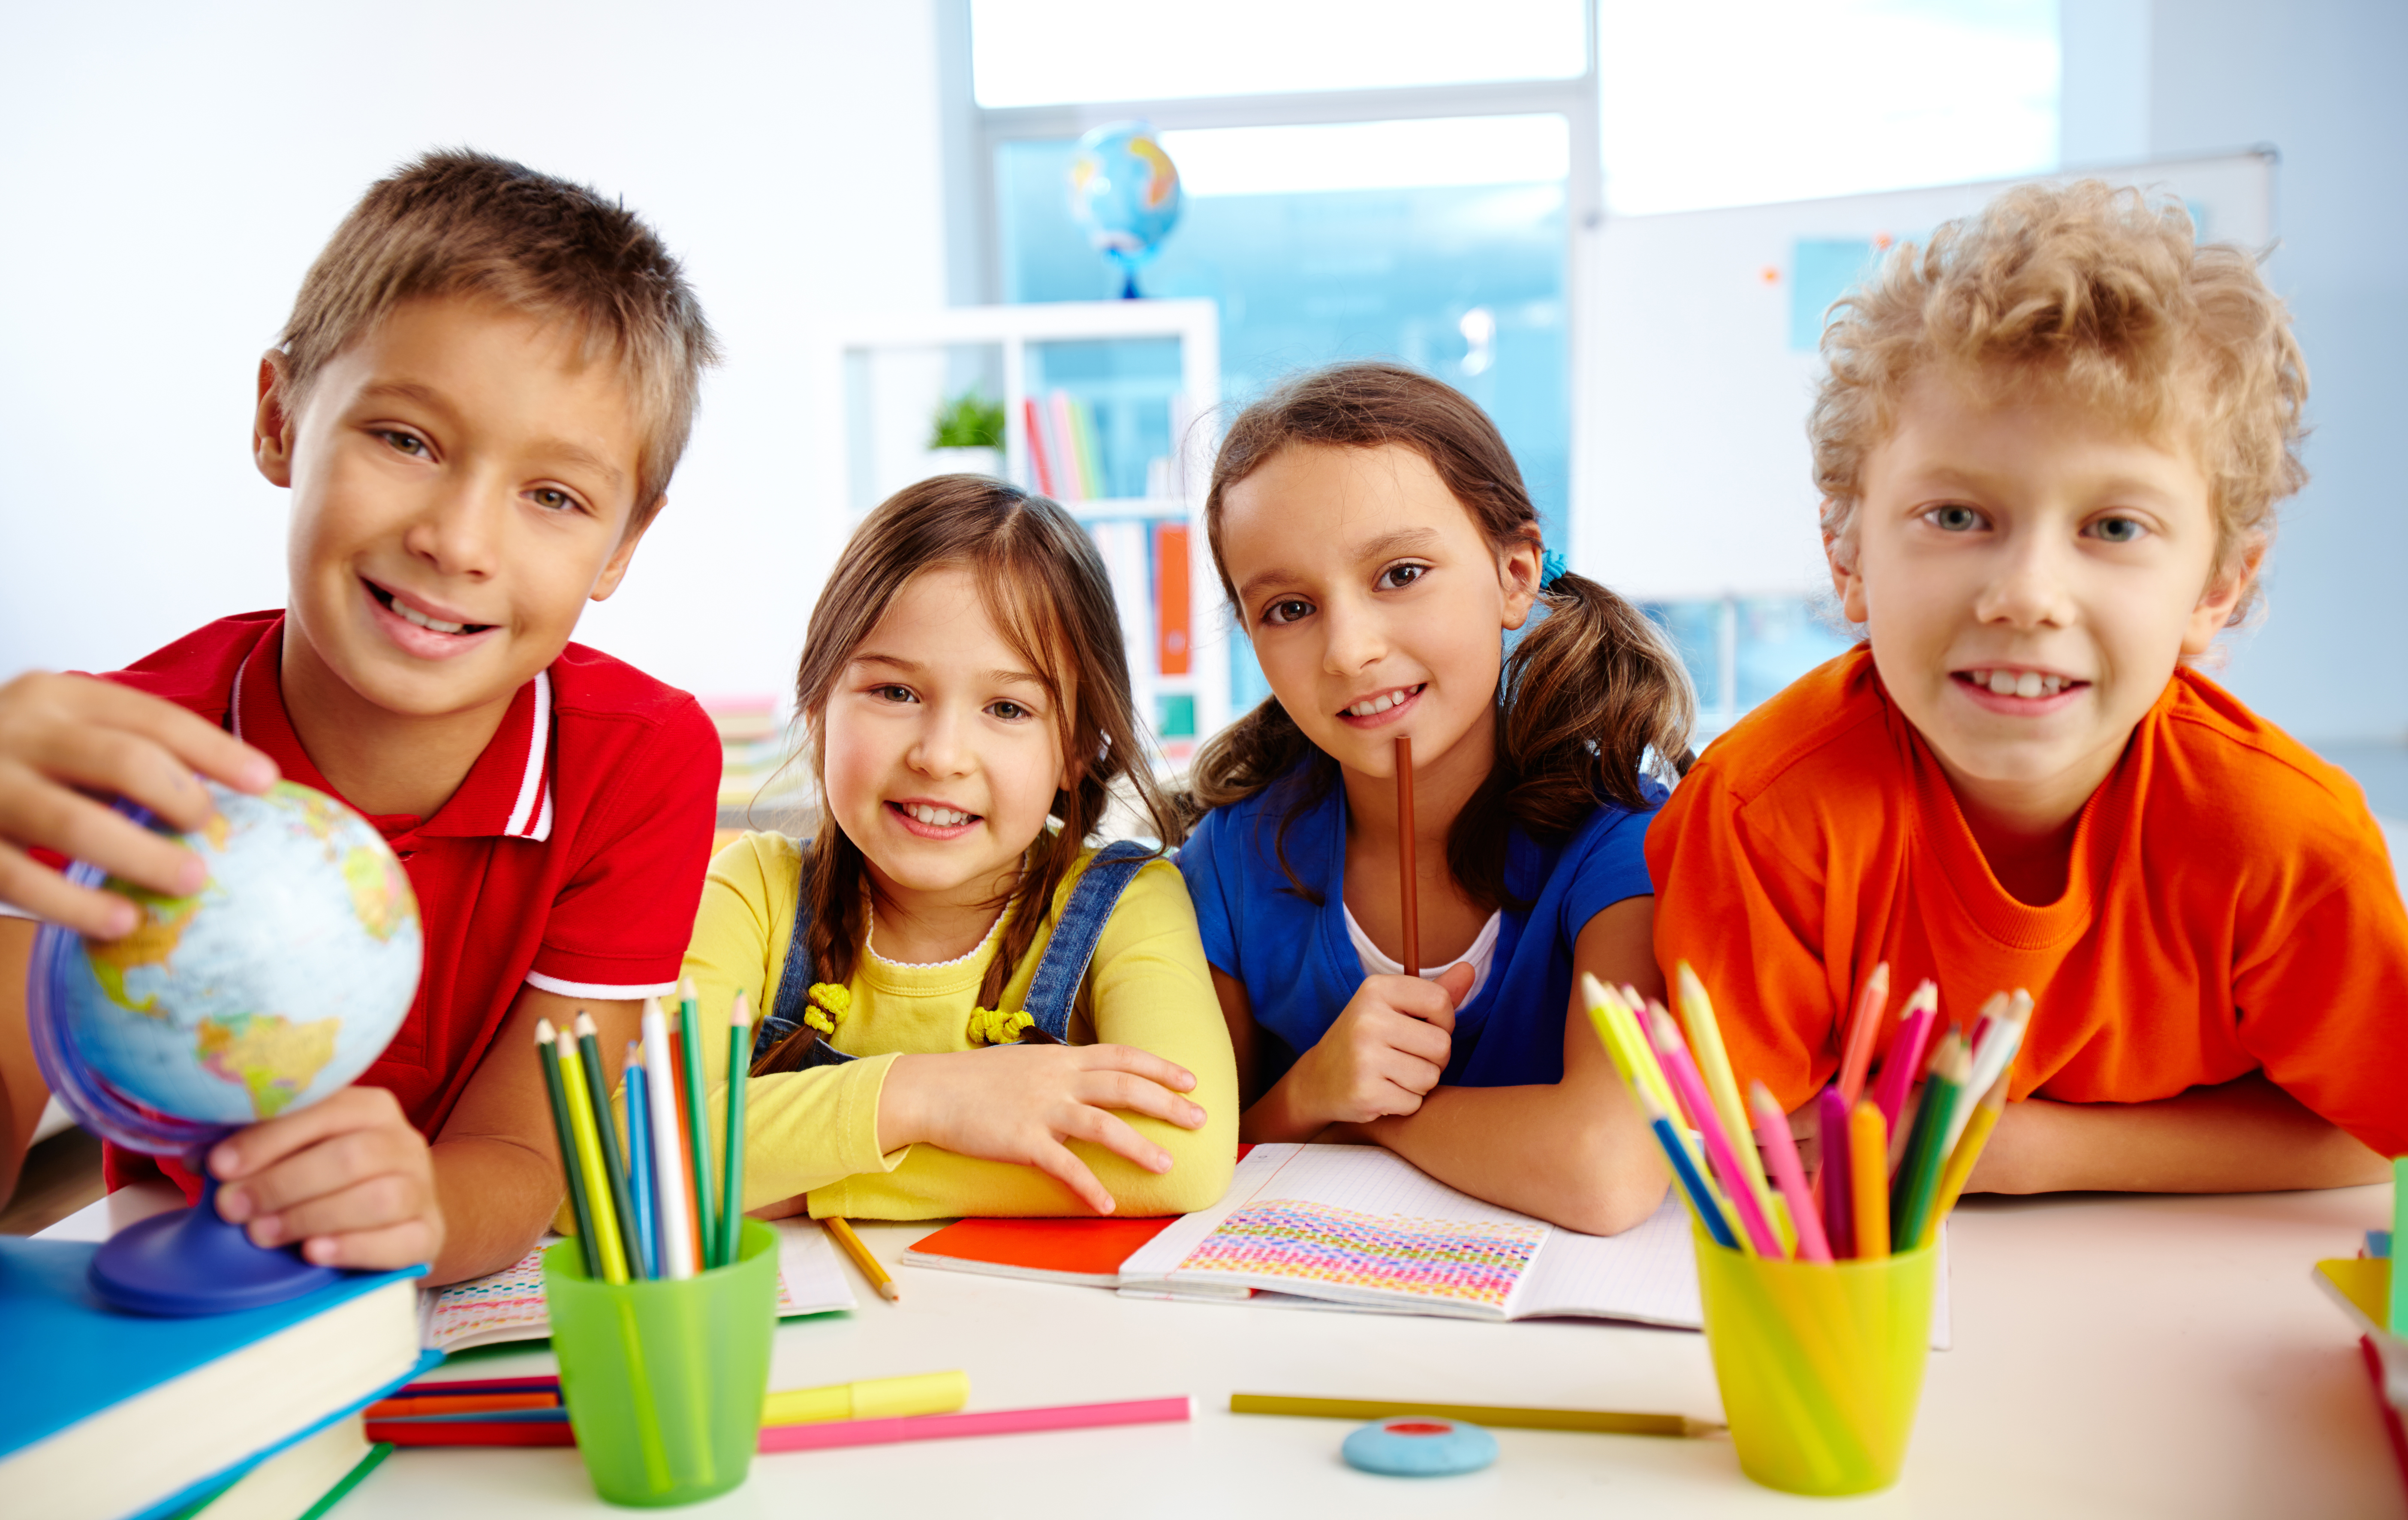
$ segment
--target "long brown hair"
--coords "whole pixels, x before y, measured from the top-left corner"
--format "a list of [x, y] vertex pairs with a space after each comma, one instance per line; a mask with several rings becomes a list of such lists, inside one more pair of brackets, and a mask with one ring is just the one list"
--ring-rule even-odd
[[[1505, 660], [1500, 682], [1496, 766], [1449, 829], [1449, 871], [1469, 896], [1491, 909], [1516, 902], [1503, 882], [1509, 824], [1542, 839], [1567, 837], [1604, 799], [1636, 810], [1649, 807], [1641, 781], [1651, 750], [1662, 766], [1684, 763], [1695, 702], [1684, 669], [1664, 635], [1635, 606], [1598, 582], [1565, 571], [1541, 588], [1545, 614]], [[1494, 547], [1501, 551], [1539, 541], [1539, 521], [1512, 456], [1492, 421], [1470, 398], [1429, 376], [1392, 363], [1360, 362], [1328, 366], [1293, 378], [1238, 415], [1216, 458], [1204, 512], [1208, 537], [1228, 601], [1240, 605], [1222, 543], [1225, 505], [1228, 491], [1289, 446], [1410, 448], [1426, 460]], [[1313, 745], [1273, 695], [1206, 744], [1197, 758], [1188, 803], [1197, 812], [1243, 800], [1283, 782], [1294, 790], [1279, 825], [1279, 858], [1297, 890], [1312, 897], [1284, 855], [1288, 824], [1337, 784], [1337, 764]]]
[[[1092, 539], [1059, 505], [1010, 485], [978, 476], [950, 474], [910, 485], [875, 509], [852, 535], [812, 611], [796, 681], [796, 710], [808, 722], [805, 752], [822, 799], [814, 844], [805, 853], [801, 885], [811, 913], [807, 943], [817, 981], [849, 982], [866, 937], [864, 857], [824, 802], [824, 710], [836, 683], [909, 580], [924, 571], [950, 567], [969, 569], [989, 617], [1052, 697], [1068, 775], [1051, 810], [1060, 826], [1039, 834], [1010, 894], [1001, 946], [984, 974], [978, 1005], [993, 1008], [1046, 921], [1052, 899], [1121, 784], [1167, 844], [1181, 838], [1177, 816], [1155, 785], [1140, 738], [1121, 627], [1105, 567]], [[760, 1055], [754, 1072], [791, 1069], [815, 1036], [804, 1027]]]

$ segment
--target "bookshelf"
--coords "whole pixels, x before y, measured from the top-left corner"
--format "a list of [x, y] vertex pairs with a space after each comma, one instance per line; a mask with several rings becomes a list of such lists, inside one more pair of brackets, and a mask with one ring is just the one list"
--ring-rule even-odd
[[[828, 406], [821, 421], [821, 500], [841, 503], [847, 528], [895, 491], [933, 475], [966, 469], [987, 471], [1058, 500], [1095, 538], [1111, 573], [1126, 638], [1135, 696], [1168, 771], [1183, 767], [1198, 741], [1230, 720], [1229, 620], [1197, 518], [1217, 436], [1220, 365], [1218, 308], [1209, 300], [1133, 300], [955, 308], [844, 319], [820, 344]], [[1001, 455], [928, 448], [932, 419], [942, 403], [969, 390], [1002, 404], [1006, 423]]]

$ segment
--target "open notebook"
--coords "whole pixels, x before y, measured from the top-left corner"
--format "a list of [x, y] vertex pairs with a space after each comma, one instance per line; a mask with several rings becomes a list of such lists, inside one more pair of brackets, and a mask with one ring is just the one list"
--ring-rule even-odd
[[[543, 1298], [541, 1251], [557, 1238], [549, 1236], [523, 1258], [498, 1272], [422, 1294], [422, 1344], [430, 1349], [448, 1353], [488, 1344], [547, 1339], [550, 1333]], [[824, 1230], [810, 1220], [787, 1219], [771, 1222], [780, 1238], [780, 1285], [777, 1313], [782, 1318], [855, 1308], [857, 1303]]]
[[[1122, 1294], [1428, 1314], [1498, 1321], [1546, 1316], [1595, 1317], [1695, 1329], [1701, 1316], [1688, 1217], [1675, 1197], [1639, 1226], [1615, 1237], [1584, 1236], [1458, 1193], [1383, 1149], [1364, 1146], [1257, 1145], [1240, 1164], [1229, 1191], [1216, 1207], [1185, 1216], [1127, 1259], [1120, 1272]], [[1947, 1344], [1945, 1254], [1932, 1316], [1936, 1347]]]

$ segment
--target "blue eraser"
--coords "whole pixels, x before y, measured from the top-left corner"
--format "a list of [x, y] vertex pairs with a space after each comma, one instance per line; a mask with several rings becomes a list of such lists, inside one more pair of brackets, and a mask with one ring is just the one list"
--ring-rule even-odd
[[1451, 1475], [1476, 1471], [1493, 1463], [1499, 1452], [1495, 1437], [1479, 1426], [1432, 1415], [1403, 1415], [1383, 1419], [1355, 1429], [1346, 1439], [1340, 1451], [1345, 1461], [1358, 1470], [1386, 1475], [1412, 1477]]

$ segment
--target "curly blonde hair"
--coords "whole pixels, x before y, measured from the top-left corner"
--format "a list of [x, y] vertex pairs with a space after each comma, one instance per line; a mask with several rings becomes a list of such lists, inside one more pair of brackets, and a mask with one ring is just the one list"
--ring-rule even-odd
[[[1869, 284], [1834, 305], [1820, 342], [1827, 366], [1808, 423], [1825, 538], [1848, 562], [1867, 457], [1890, 433], [1900, 399], [1915, 375], [1935, 366], [1995, 396], [2039, 385], [2154, 437], [2186, 443], [2208, 480], [2218, 531], [2216, 578], [2230, 574], [2271, 536], [2274, 506], [2306, 483], [2298, 453], [2309, 379], [2286, 308], [2265, 282], [2250, 251], [2231, 244], [2198, 244], [2192, 220], [2179, 200], [2087, 179], [2065, 185], [2021, 185], [2001, 194], [1977, 216], [1942, 224], [1924, 247], [1900, 246]], [[2259, 596], [2253, 583], [2230, 618], [2240, 624]]]

